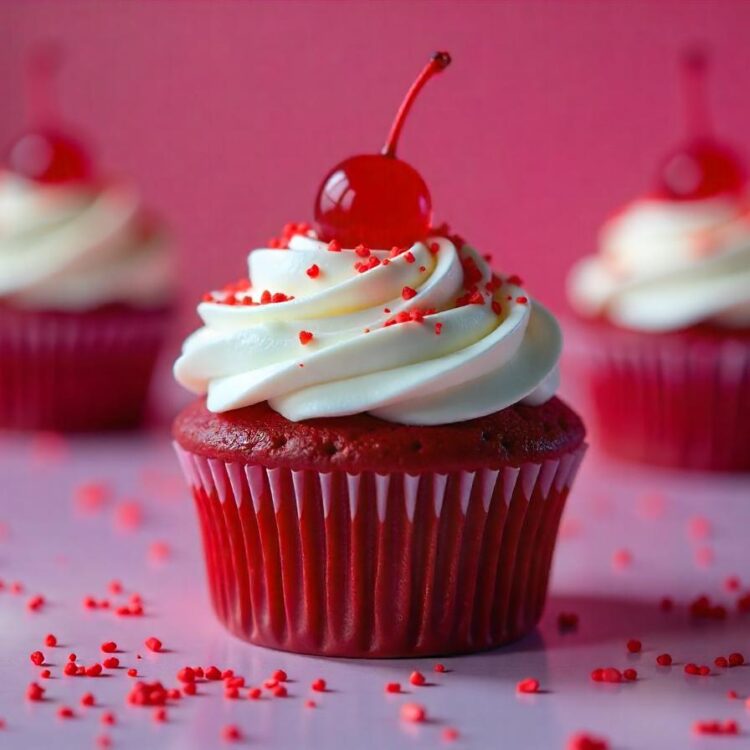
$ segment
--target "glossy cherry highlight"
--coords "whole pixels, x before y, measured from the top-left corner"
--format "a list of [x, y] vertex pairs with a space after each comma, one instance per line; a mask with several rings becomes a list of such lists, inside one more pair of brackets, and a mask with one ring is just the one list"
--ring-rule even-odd
[[699, 49], [691, 49], [684, 54], [682, 62], [686, 107], [687, 139], [685, 144], [669, 154], [660, 167], [658, 175], [658, 192], [660, 196], [672, 200], [696, 200], [709, 198], [724, 194], [737, 194], [743, 191], [746, 181], [745, 171], [736, 152], [713, 138], [705, 89], [707, 58], [705, 52]]
[[350, 157], [330, 171], [323, 182], [316, 200], [315, 216], [323, 239], [327, 241], [336, 239], [342, 246], [353, 247], [362, 243], [370, 247], [387, 248], [397, 245], [407, 246], [427, 236], [432, 220], [432, 206], [430, 194], [424, 179], [413, 167], [396, 157], [398, 142], [407, 116], [417, 96], [426, 83], [450, 64], [451, 58], [445, 51], [434, 54], [410, 88], [396, 115], [384, 148], [380, 154], [367, 154]]
[[5, 160], [8, 170], [22, 177], [44, 184], [58, 184], [87, 181], [91, 176], [91, 164], [85, 151], [78, 141], [63, 131], [57, 124], [57, 109], [55, 102], [53, 81], [61, 62], [60, 50], [56, 46], [47, 44], [33, 50], [27, 62], [26, 81], [27, 115], [30, 125], [29, 130], [20, 135], [8, 148]]

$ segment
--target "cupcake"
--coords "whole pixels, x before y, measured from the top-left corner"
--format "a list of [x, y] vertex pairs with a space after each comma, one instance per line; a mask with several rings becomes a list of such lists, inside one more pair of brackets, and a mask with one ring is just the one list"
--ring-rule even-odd
[[10, 146], [0, 176], [0, 427], [17, 429], [82, 430], [129, 427], [138, 424], [143, 417], [150, 380], [168, 321], [171, 292], [169, 259], [162, 225], [145, 209], [140, 194], [131, 183], [97, 176], [83, 147], [57, 125], [32, 113], [33, 127]]
[[523, 289], [518, 277], [493, 274], [483, 257], [445, 227], [430, 229], [432, 210], [426, 184], [413, 168], [395, 157], [395, 145], [404, 115], [422, 84], [450, 62], [443, 52], [431, 60], [408, 95], [383, 155], [351, 157], [330, 173], [317, 196], [316, 225], [289, 224], [280, 237], [249, 255], [249, 277], [207, 294], [197, 308], [204, 325], [188, 338], [174, 368], [177, 380], [200, 397], [177, 417], [173, 432], [178, 455], [198, 509], [213, 607], [230, 632], [255, 644], [303, 653], [355, 657], [390, 657], [479, 651], [517, 639], [533, 628], [541, 616], [560, 517], [584, 450], [584, 427], [577, 415], [556, 396], [561, 338], [555, 319]]
[[[734, 152], [705, 134], [704, 118], [696, 111], [692, 139], [664, 162], [655, 191], [628, 204], [602, 227], [599, 254], [581, 260], [572, 270], [568, 283], [569, 301], [579, 316], [578, 338], [581, 347], [576, 363], [587, 386], [597, 440], [609, 452], [626, 458], [666, 466], [711, 470], [750, 471], [750, 200], [744, 168]], [[703, 69], [702, 58], [690, 57], [687, 62], [695, 104], [701, 102], [696, 89]]]

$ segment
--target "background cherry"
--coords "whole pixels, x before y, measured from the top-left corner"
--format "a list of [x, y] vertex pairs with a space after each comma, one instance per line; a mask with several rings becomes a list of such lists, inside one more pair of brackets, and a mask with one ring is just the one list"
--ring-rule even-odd
[[89, 159], [81, 144], [58, 125], [57, 109], [53, 93], [53, 80], [61, 62], [61, 51], [56, 45], [47, 44], [37, 48], [29, 55], [26, 74], [27, 117], [30, 125], [29, 130], [20, 135], [9, 147], [5, 159], [8, 170], [25, 178], [47, 184], [56, 184], [87, 181], [91, 176], [91, 167]]
[[350, 157], [333, 169], [323, 181], [316, 200], [315, 216], [322, 239], [327, 241], [335, 238], [344, 246], [353, 247], [361, 243], [374, 248], [389, 248], [393, 246], [407, 246], [427, 236], [432, 220], [431, 198], [425, 181], [413, 167], [396, 157], [396, 149], [402, 128], [409, 111], [419, 92], [427, 81], [450, 64], [451, 58], [445, 51], [434, 54], [410, 88], [395, 118], [385, 146], [380, 154], [369, 154]]
[[744, 168], [736, 153], [713, 137], [708, 111], [705, 88], [707, 61], [705, 51], [693, 49], [686, 52], [682, 61], [688, 131], [688, 137], [685, 144], [670, 154], [661, 165], [659, 171], [658, 191], [661, 196], [673, 200], [692, 200], [709, 198], [724, 194], [739, 194], [744, 190], [746, 179]]

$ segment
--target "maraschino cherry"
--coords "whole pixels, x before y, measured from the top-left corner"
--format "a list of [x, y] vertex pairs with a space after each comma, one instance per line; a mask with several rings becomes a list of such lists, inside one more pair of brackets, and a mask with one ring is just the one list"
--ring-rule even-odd
[[403, 124], [416, 97], [427, 81], [451, 63], [450, 55], [445, 52], [436, 52], [409, 89], [396, 116], [384, 148], [380, 154], [367, 154], [350, 157], [333, 169], [324, 180], [317, 196], [315, 214], [322, 239], [327, 240], [335, 239], [344, 246], [354, 247], [360, 244], [378, 248], [390, 248], [394, 246], [407, 246], [427, 236], [432, 220], [431, 198], [425, 181], [413, 167], [396, 157], [396, 150]]
[[688, 129], [687, 143], [668, 156], [660, 167], [658, 189], [660, 196], [673, 200], [691, 200], [704, 199], [724, 194], [739, 194], [744, 190], [746, 179], [742, 163], [734, 151], [714, 138], [711, 131], [705, 92], [706, 56], [702, 50], [692, 49], [685, 53], [682, 63], [685, 88], [686, 114]]
[[61, 61], [60, 51], [56, 46], [47, 44], [34, 50], [28, 59], [26, 88], [29, 129], [14, 141], [9, 148], [5, 159], [8, 170], [27, 179], [46, 184], [59, 184], [87, 181], [91, 176], [91, 166], [88, 156], [78, 141], [62, 130], [58, 124], [57, 109], [54, 104], [53, 87], [52, 83]]

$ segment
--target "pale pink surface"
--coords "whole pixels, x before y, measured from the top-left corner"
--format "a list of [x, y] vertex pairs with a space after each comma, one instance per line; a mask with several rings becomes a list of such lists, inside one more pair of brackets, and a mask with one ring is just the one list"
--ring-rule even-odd
[[8, 0], [0, 4], [0, 144], [22, 126], [21, 57], [29, 42], [52, 35], [64, 41], [70, 54], [60, 82], [65, 115], [91, 138], [102, 165], [134, 176], [175, 229], [182, 256], [183, 330], [194, 325], [194, 302], [202, 291], [243, 274], [246, 251], [266, 241], [285, 221], [311, 219], [314, 194], [326, 171], [350, 154], [379, 150], [402, 95], [432, 50], [445, 47], [453, 53], [455, 65], [425, 91], [404, 131], [401, 154], [423, 173], [432, 191], [437, 218], [448, 220], [480, 249], [492, 253], [499, 268], [523, 275], [533, 294], [559, 310], [563, 305], [563, 275], [573, 260], [594, 249], [596, 229], [608, 213], [648, 186], [657, 162], [684, 132], [676, 56], [686, 43], [702, 39], [715, 50], [710, 96], [720, 134], [750, 154], [750, 48], [747, 44], [750, 5], [742, 0], [567, 2], [410, 1], [160, 2], [35, 2]]
[[[685, 662], [712, 665], [716, 655], [748, 650], [748, 618], [734, 613], [734, 601], [749, 588], [747, 545], [749, 479], [662, 473], [604, 461], [592, 450], [570, 498], [554, 568], [550, 600], [539, 632], [508, 648], [469, 657], [364, 662], [294, 656], [247, 645], [224, 632], [210, 611], [194, 510], [165, 434], [143, 436], [76, 439], [57, 450], [45, 441], [5, 437], [0, 455], [1, 499], [0, 577], [7, 583], [0, 595], [0, 717], [8, 721], [0, 745], [11, 748], [92, 748], [103, 709], [116, 711], [119, 723], [110, 732], [116, 748], [203, 748], [220, 746], [219, 731], [227, 723], [238, 723], [248, 738], [245, 746], [297, 750], [327, 747], [366, 750], [442, 747], [441, 729], [456, 725], [463, 738], [458, 748], [498, 747], [562, 749], [568, 735], [582, 728], [610, 737], [616, 749], [643, 750], [692, 747], [691, 723], [701, 719], [736, 719], [747, 736], [750, 724], [744, 701], [750, 691], [750, 666], [718, 671], [708, 678], [684, 676]], [[280, 667], [290, 675], [289, 699], [227, 701], [220, 683], [200, 685], [200, 695], [169, 708], [169, 723], [156, 725], [149, 709], [126, 706], [124, 697], [133, 682], [121, 669], [102, 679], [61, 677], [60, 671], [71, 650], [87, 665], [102, 658], [98, 645], [111, 639], [120, 644], [122, 666], [136, 665], [145, 679], [175, 684], [175, 672], [185, 664], [230, 666], [255, 686]], [[108, 612], [83, 610], [84, 595], [107, 596], [107, 583], [114, 578], [144, 596], [146, 617], [125, 619]], [[114, 495], [97, 513], [76, 512], [73, 494], [82, 481], [105, 480]], [[41, 671], [30, 663], [28, 654], [38, 648], [48, 656], [55, 679], [40, 682], [47, 688], [48, 703], [32, 704], [24, 700], [25, 687]], [[703, 592], [730, 608], [727, 622], [691, 622], [685, 604]], [[640, 681], [619, 685], [593, 684], [588, 675], [593, 668], [611, 666], [638, 669]], [[405, 725], [398, 718], [401, 705], [411, 700], [424, 704], [434, 721], [421, 726]], [[562, 611], [580, 615], [579, 632], [559, 635], [555, 620]], [[516, 696], [516, 682], [529, 676], [540, 680], [544, 695]], [[149, 547], [155, 541], [167, 542], [171, 552], [162, 562], [149, 561]], [[27, 613], [24, 602], [38, 592], [50, 602], [38, 613]], [[143, 648], [145, 638], [159, 637], [170, 652], [156, 655]], [[417, 688], [408, 685], [410, 672], [419, 668], [434, 686]], [[72, 705], [80, 718], [65, 723], [54, 715], [59, 705]], [[101, 708], [79, 709], [78, 701], [85, 691], [93, 691]], [[677, 664], [670, 669], [656, 668], [655, 656], [670, 651]], [[723, 581], [731, 574], [741, 577], [741, 591], [726, 592]], [[321, 676], [333, 692], [312, 694], [308, 685]], [[384, 685], [400, 681], [409, 695], [385, 695]], [[660, 612], [658, 602], [666, 594], [676, 599], [673, 613]], [[643, 654], [627, 655], [626, 640], [642, 639]], [[46, 633], [55, 632], [62, 646], [51, 650], [42, 644]], [[27, 587], [23, 595], [10, 594], [7, 585], [17, 579]], [[141, 524], [127, 504], [134, 498], [143, 505]], [[452, 671], [434, 675], [432, 667], [441, 660]], [[318, 709], [303, 708], [305, 698], [317, 700]], [[728, 689], [736, 690], [742, 700], [728, 700]]]

